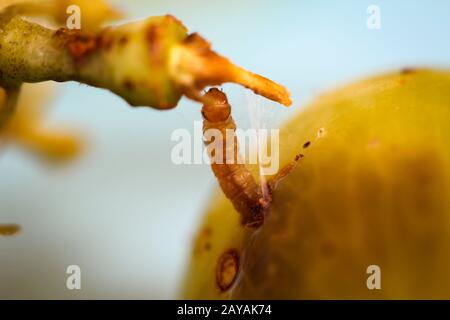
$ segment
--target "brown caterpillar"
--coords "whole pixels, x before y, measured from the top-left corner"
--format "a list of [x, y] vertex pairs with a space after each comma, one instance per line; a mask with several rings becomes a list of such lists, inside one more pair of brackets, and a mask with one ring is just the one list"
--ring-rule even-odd
[[205, 142], [211, 161], [211, 166], [214, 173], [217, 178], [221, 188], [225, 195], [232, 203], [235, 208], [241, 215], [243, 225], [250, 227], [258, 227], [262, 225], [266, 216], [269, 212], [272, 199], [271, 193], [279, 181], [288, 175], [295, 167], [297, 162], [301, 157], [297, 156], [295, 161], [279, 171], [279, 173], [268, 182], [257, 183], [252, 174], [239, 159], [239, 147], [236, 134], [235, 135], [236, 125], [231, 115], [231, 107], [225, 94], [216, 88], [212, 88], [202, 97], [204, 98], [202, 111], [203, 119], [203, 129]]

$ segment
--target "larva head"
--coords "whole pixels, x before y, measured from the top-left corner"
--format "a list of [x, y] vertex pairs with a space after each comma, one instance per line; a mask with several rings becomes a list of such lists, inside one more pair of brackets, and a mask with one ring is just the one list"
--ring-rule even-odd
[[231, 112], [231, 107], [228, 102], [227, 96], [223, 92], [216, 88], [211, 88], [203, 97], [204, 104], [202, 110], [202, 114], [205, 119], [211, 122], [222, 122], [226, 121], [229, 117]]

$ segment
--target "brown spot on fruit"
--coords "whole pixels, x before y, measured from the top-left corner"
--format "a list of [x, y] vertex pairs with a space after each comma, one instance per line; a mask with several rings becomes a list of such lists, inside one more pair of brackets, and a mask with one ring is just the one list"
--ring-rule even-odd
[[312, 142], [308, 141], [304, 143], [303, 148], [305, 149], [309, 147], [311, 143]]
[[195, 241], [193, 253], [195, 254], [193, 255], [199, 255], [203, 253], [204, 251], [208, 251], [210, 250], [212, 246], [211, 241], [211, 236], [213, 231], [211, 227], [207, 226], [206, 225], [199, 233]]
[[119, 40], [119, 45], [123, 46], [127, 44], [128, 42], [128, 37], [125, 35], [124, 35], [120, 37]]
[[222, 292], [226, 291], [231, 288], [235, 281], [237, 277], [239, 270], [239, 255], [236, 249], [232, 249], [227, 251], [220, 256], [217, 264], [216, 271], [216, 282], [219, 288]]
[[201, 234], [206, 237], [212, 236], [211, 235], [212, 233], [212, 229], [209, 227], [205, 227], [202, 231], [202, 233]]
[[405, 68], [401, 70], [400, 73], [403, 74], [411, 74], [417, 71], [415, 70], [417, 69], [411, 68]]
[[133, 90], [135, 87], [134, 83], [129, 79], [125, 79], [127, 80], [124, 80], [123, 85], [125, 89], [129, 90]]

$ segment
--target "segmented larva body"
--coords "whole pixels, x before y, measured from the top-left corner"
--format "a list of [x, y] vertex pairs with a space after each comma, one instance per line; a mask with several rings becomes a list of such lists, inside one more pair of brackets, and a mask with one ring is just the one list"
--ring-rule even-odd
[[[232, 203], [236, 210], [241, 214], [243, 225], [251, 227], [257, 227], [262, 224], [270, 206], [270, 200], [263, 196], [261, 187], [255, 180], [253, 176], [243, 163], [239, 162], [239, 147], [236, 134], [235, 135], [236, 125], [231, 115], [231, 107], [228, 102], [226, 95], [216, 88], [211, 88], [204, 96], [204, 104], [202, 110], [203, 120], [203, 129], [206, 146], [211, 159], [211, 166], [223, 192]], [[223, 151], [218, 155], [213, 151]], [[212, 131], [221, 134], [210, 134]]]

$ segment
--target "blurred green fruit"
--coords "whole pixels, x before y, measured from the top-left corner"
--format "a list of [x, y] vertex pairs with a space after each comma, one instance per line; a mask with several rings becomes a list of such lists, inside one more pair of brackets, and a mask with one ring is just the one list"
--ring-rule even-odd
[[[190, 265], [185, 277], [183, 297], [191, 299], [201, 298], [274, 299], [383, 298], [387, 299], [450, 298], [450, 72], [434, 70], [404, 70], [355, 83], [321, 97], [282, 129], [280, 139], [281, 163], [286, 164], [301, 152], [304, 156], [296, 169], [274, 192], [271, 214], [259, 230], [246, 229], [240, 225], [240, 218], [227, 199], [221, 196], [214, 200], [195, 241]], [[369, 290], [367, 286], [367, 267], [375, 264], [381, 269], [381, 289]]]

